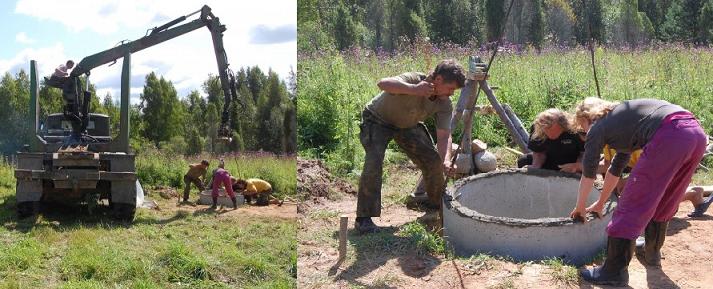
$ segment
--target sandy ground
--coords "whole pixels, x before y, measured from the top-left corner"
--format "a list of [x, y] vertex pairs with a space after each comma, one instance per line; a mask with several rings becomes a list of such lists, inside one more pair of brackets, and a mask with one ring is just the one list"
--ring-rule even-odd
[[[361, 236], [352, 229], [357, 199], [350, 192], [331, 199], [324, 198], [310, 199], [300, 205], [298, 241], [298, 288], [608, 288], [592, 285], [573, 276], [571, 267], [567, 276], [555, 266], [538, 263], [516, 263], [493, 258], [479, 259], [452, 258], [423, 252], [414, 246], [404, 245], [397, 232], [399, 227], [416, 219], [429, 224], [434, 218], [434, 214], [412, 210], [398, 202], [385, 202], [381, 218], [376, 218], [374, 222], [385, 228], [383, 233], [373, 236]], [[629, 268], [630, 277], [629, 288], [713, 288], [713, 217], [709, 215], [694, 219], [685, 216], [692, 210], [691, 203], [682, 203], [676, 216], [669, 224], [666, 241], [662, 251], [664, 258], [660, 269], [645, 266], [634, 256]], [[338, 263], [338, 219], [341, 214], [349, 215], [349, 243], [347, 257], [344, 261]], [[397, 189], [385, 188], [384, 199], [395, 199], [388, 194], [408, 194], [408, 186], [399, 186], [390, 179], [395, 177], [389, 172], [389, 181], [384, 183]], [[416, 171], [400, 170], [401, 174], [416, 175]]]
[[257, 206], [253, 204], [244, 204], [239, 206], [237, 210], [233, 210], [232, 207], [227, 207], [219, 206], [216, 211], [209, 209], [210, 205], [204, 205], [196, 204], [197, 196], [194, 191], [189, 202], [183, 203], [178, 201], [178, 195], [174, 188], [163, 188], [165, 189], [150, 190], [151, 193], [148, 199], [156, 201], [159, 210], [166, 211], [186, 211], [197, 214], [204, 213], [210, 213], [215, 212], [221, 217], [244, 217], [248, 216], [273, 218], [292, 219], [297, 219], [297, 203], [286, 201], [280, 207], [276, 204], [271, 204], [268, 206]]

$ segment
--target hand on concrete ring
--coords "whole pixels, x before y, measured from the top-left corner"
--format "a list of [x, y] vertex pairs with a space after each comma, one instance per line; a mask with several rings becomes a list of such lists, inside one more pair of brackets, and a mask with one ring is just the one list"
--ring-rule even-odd
[[598, 202], [597, 202], [586, 208], [586, 212], [589, 213], [595, 213], [598, 219], [602, 217], [603, 205]]
[[558, 166], [562, 172], [573, 173], [577, 172], [577, 164], [575, 163], [566, 163], [568, 164], [558, 165]]
[[575, 207], [575, 209], [570, 213], [570, 217], [575, 220], [581, 220], [582, 222], [586, 222], [587, 220], [585, 213], [585, 209], [579, 207]]

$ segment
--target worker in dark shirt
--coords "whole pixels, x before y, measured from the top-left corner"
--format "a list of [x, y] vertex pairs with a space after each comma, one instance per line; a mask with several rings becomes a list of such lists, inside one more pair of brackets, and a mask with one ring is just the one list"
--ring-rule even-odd
[[[581, 271], [583, 279], [596, 284], [623, 286], [628, 285], [628, 265], [633, 255], [635, 239], [644, 231], [645, 241], [642, 259], [650, 266], [659, 267], [661, 256], [660, 250], [665, 240], [667, 224], [673, 217], [703, 155], [706, 144], [706, 135], [694, 115], [680, 106], [660, 100], [650, 99], [637, 99], [618, 103], [590, 97], [576, 107], [576, 123], [587, 133], [577, 205], [570, 215], [574, 218], [587, 220], [583, 216], [589, 212], [600, 215], [634, 150], [643, 149], [641, 156], [629, 176], [607, 229], [607, 254], [604, 265]], [[598, 201], [587, 208], [586, 200], [593, 186], [602, 150], [606, 144], [617, 151], [605, 176], [603, 186]]]
[[584, 143], [583, 138], [580, 134], [573, 130], [571, 123], [571, 117], [565, 112], [555, 108], [551, 108], [538, 114], [531, 129], [531, 135], [528, 143], [528, 147], [532, 152], [521, 157], [518, 161], [518, 167], [538, 168], [552, 170], [559, 170], [572, 173], [581, 171], [581, 157], [584, 151]]

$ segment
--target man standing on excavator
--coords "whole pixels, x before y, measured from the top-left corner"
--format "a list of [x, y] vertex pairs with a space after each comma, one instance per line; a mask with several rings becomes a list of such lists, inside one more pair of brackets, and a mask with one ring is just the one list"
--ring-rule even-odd
[[[423, 173], [426, 189], [431, 207], [438, 207], [445, 187], [444, 171], [451, 167], [450, 157], [451, 131], [450, 125], [453, 108], [450, 98], [455, 89], [464, 87], [465, 77], [462, 67], [453, 60], [442, 60], [429, 75], [415, 72], [409, 72], [394, 77], [382, 78], [377, 85], [383, 91], [368, 103], [362, 113], [360, 140], [366, 152], [364, 166], [359, 183], [355, 228], [361, 233], [369, 233], [379, 230], [370, 218], [380, 216], [381, 208], [381, 191], [384, 156], [387, 144], [393, 139]], [[437, 132], [437, 149], [422, 122], [431, 115], [435, 115]]]

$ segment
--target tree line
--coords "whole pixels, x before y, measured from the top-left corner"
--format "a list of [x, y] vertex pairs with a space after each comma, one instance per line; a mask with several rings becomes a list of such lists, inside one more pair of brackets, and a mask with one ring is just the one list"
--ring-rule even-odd
[[[230, 121], [232, 140], [226, 143], [217, 139], [217, 131], [224, 102], [224, 97], [218, 76], [209, 75], [202, 85], [202, 91], [207, 97], [203, 98], [197, 89], [180, 98], [172, 82], [152, 72], [146, 76], [139, 103], [130, 106], [130, 142], [133, 150], [139, 152], [149, 148], [156, 148], [179, 154], [197, 154], [203, 152], [221, 153], [231, 151], [267, 151], [280, 154], [296, 152], [296, 135], [295, 74], [291, 72], [286, 83], [272, 69], [265, 74], [258, 66], [240, 69], [236, 74], [238, 96], [229, 103]], [[7, 71], [0, 81], [0, 107], [0, 122], [5, 126], [0, 131], [0, 152], [6, 155], [12, 154], [21, 149], [33, 135], [29, 118], [29, 75], [23, 70], [13, 76]], [[118, 133], [120, 106], [109, 93], [101, 99], [96, 95], [96, 87], [91, 83], [89, 89], [92, 94], [90, 111], [109, 115], [114, 136]], [[52, 113], [63, 112], [61, 90], [47, 86], [41, 81], [39, 94], [40, 100], [40, 120]]]
[[[435, 43], [477, 47], [498, 40], [501, 34], [508, 43], [530, 46], [539, 49], [545, 45], [569, 46], [586, 45], [591, 39], [603, 45], [636, 47], [654, 42], [672, 42], [699, 45], [707, 45], [713, 42], [713, 0], [468, 0], [298, 0], [298, 50], [304, 52], [331, 49], [341, 50], [356, 47], [393, 51], [422, 39]], [[514, 1], [509, 16], [505, 19], [510, 2]]]

